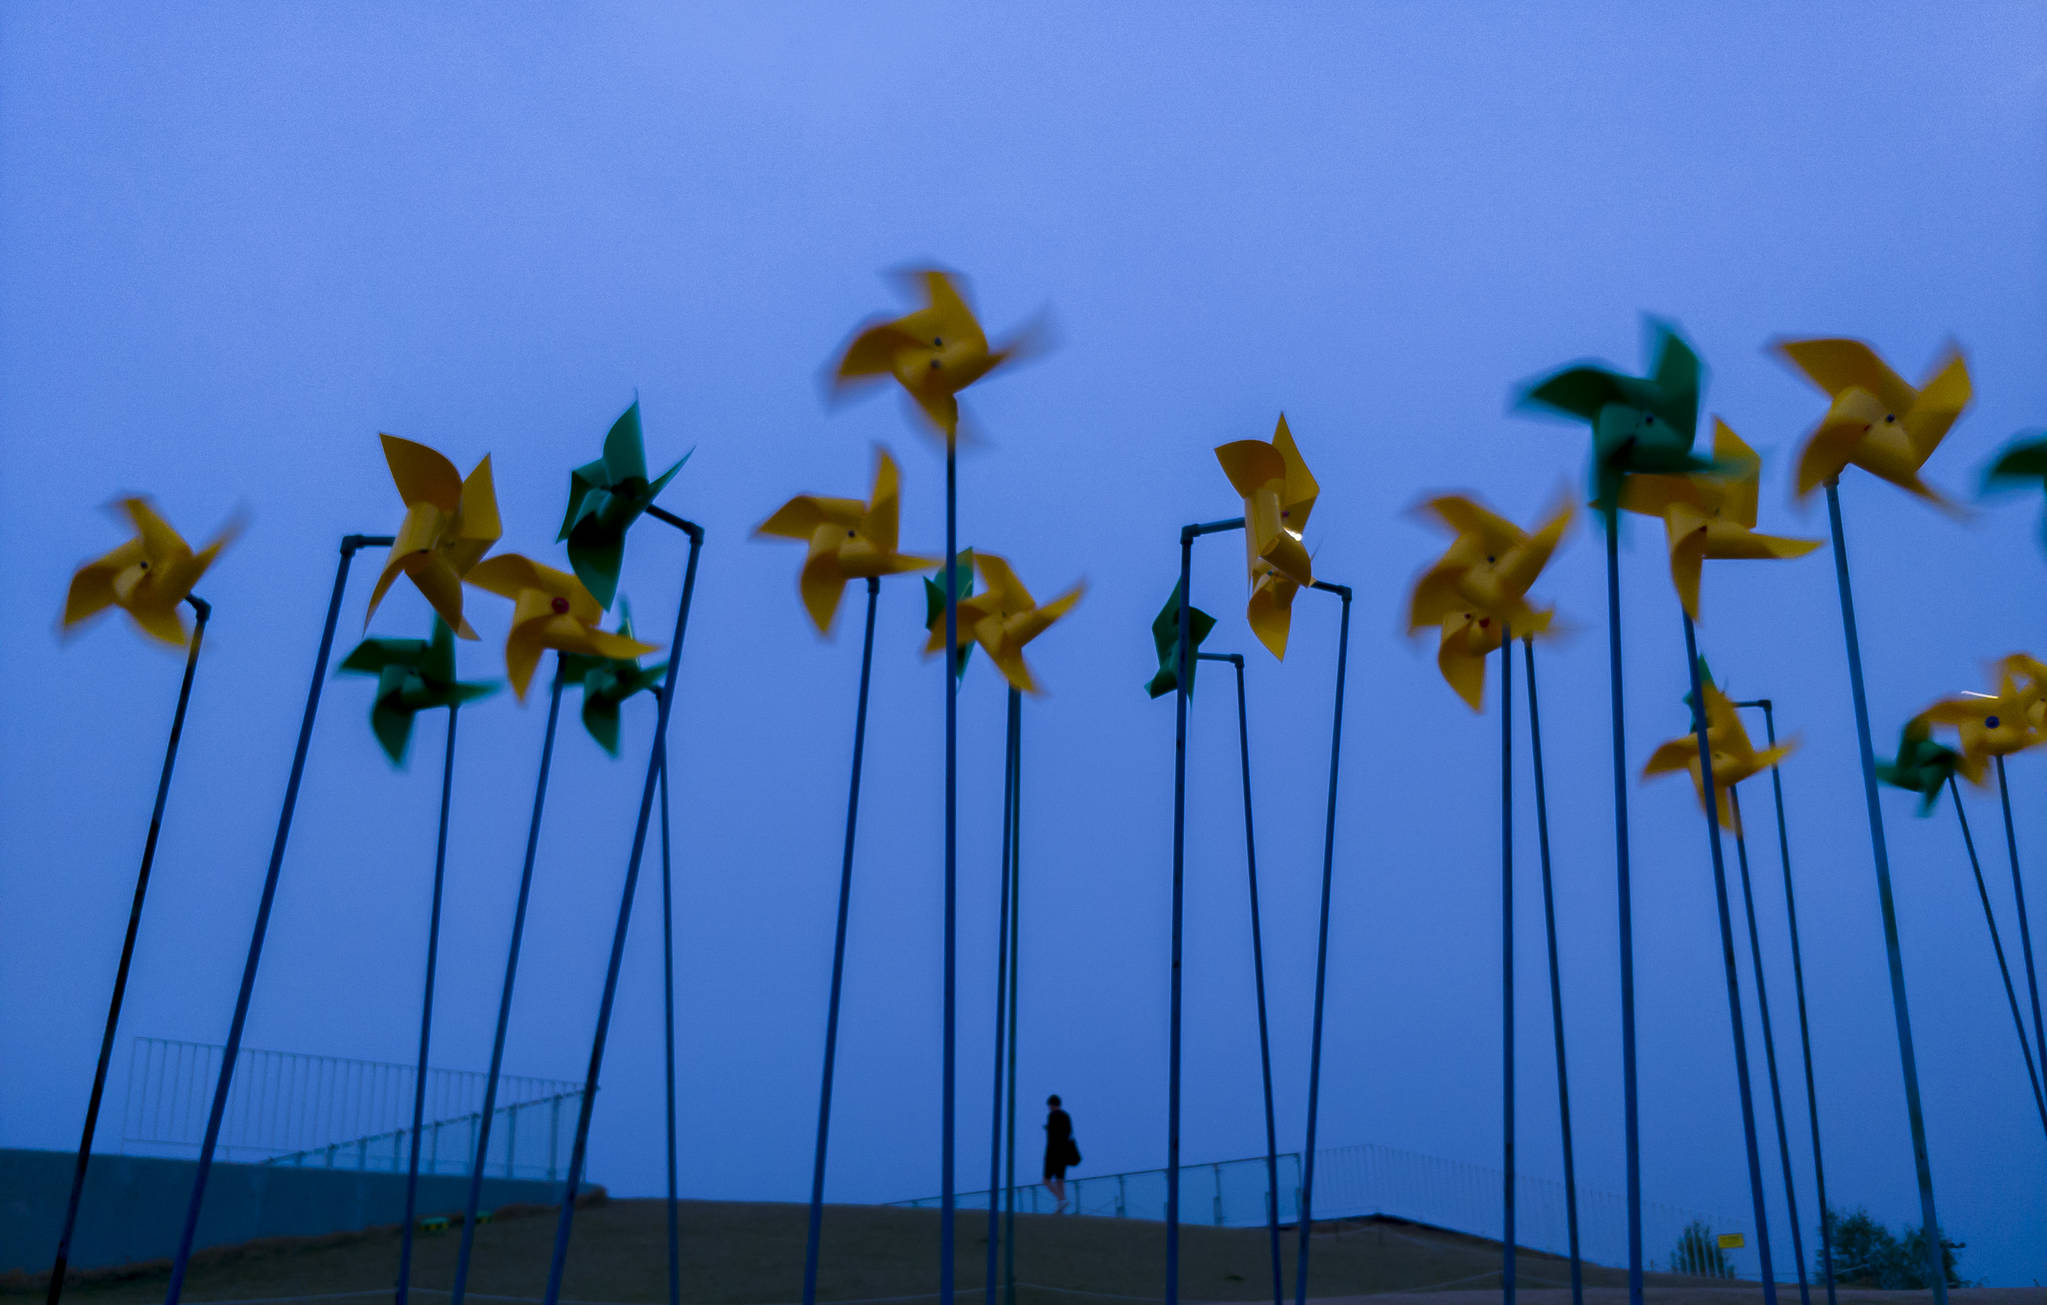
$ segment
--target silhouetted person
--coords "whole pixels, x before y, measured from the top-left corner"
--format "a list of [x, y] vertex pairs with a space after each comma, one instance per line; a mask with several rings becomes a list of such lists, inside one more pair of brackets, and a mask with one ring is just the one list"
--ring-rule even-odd
[[1060, 1096], [1054, 1094], [1047, 1098], [1048, 1116], [1044, 1127], [1047, 1135], [1043, 1167], [1044, 1183], [1057, 1201], [1056, 1214], [1066, 1211], [1065, 1173], [1068, 1167], [1079, 1164], [1081, 1157], [1074, 1140], [1071, 1118], [1062, 1108]]

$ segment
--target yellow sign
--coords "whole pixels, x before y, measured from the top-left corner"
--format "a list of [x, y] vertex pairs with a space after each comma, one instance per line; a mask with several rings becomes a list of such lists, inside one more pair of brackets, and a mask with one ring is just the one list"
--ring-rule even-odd
[[1738, 1233], [1720, 1234], [1717, 1239], [1718, 1247], [1724, 1250], [1741, 1248], [1745, 1246], [1745, 1240], [1743, 1235]]

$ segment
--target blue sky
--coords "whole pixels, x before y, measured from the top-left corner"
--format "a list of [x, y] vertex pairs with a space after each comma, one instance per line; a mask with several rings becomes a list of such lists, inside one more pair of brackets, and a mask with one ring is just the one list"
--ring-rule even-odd
[[[858, 641], [815, 639], [795, 597], [796, 548], [747, 536], [791, 492], [864, 493], [877, 441], [903, 462], [905, 546], [942, 547], [941, 460], [891, 396], [825, 411], [818, 372], [854, 322], [897, 303], [878, 271], [928, 258], [965, 270], [994, 332], [1050, 308], [1061, 348], [970, 394], [989, 446], [961, 462], [962, 541], [1007, 554], [1041, 597], [1085, 576], [1087, 599], [1031, 652], [1050, 695], [1027, 706], [1022, 1099], [1066, 1096], [1093, 1170], [1162, 1163], [1172, 707], [1145, 699], [1150, 618], [1172, 584], [1177, 526], [1236, 510], [1210, 447], [1268, 433], [1282, 408], [1324, 490], [1309, 534], [1319, 573], [1356, 587], [1322, 1133], [1491, 1163], [1497, 1153], [1497, 720], [1468, 713], [1399, 630], [1401, 595], [1439, 543], [1404, 510], [1426, 490], [1469, 489], [1522, 520], [1582, 474], [1582, 432], [1506, 411], [1514, 383], [1581, 355], [1639, 368], [1643, 311], [1677, 320], [1712, 368], [1705, 401], [1765, 455], [1765, 528], [1821, 535], [1825, 513], [1789, 505], [1789, 460], [1820, 404], [1760, 347], [1776, 333], [1861, 335], [1916, 378], [1950, 336], [1967, 348], [1979, 398], [1928, 467], [1929, 480], [1968, 493], [1993, 449], [2047, 412], [2037, 344], [2047, 323], [2047, 16], [2027, 5], [1023, 7], [1009, 9], [213, 7], [181, 11], [19, 4], [0, 14], [0, 523], [14, 721], [3, 751], [0, 1143], [62, 1148], [75, 1138], [178, 666], [114, 625], [61, 645], [51, 632], [71, 567], [118, 540], [98, 504], [143, 489], [191, 536], [247, 506], [254, 523], [203, 586], [216, 608], [131, 987], [125, 1032], [218, 1041], [224, 1035], [340, 533], [390, 530], [400, 515], [373, 436], [387, 430], [496, 467], [508, 548], [550, 558], [566, 476], [638, 390], [653, 458], [696, 452], [665, 501], [709, 528], [674, 732], [683, 1093], [692, 1195], [799, 1199], [806, 1189]], [[1702, 642], [1737, 692], [1772, 696], [1804, 747], [1786, 769], [1832, 1196], [1900, 1223], [1917, 1212], [1829, 557], [1707, 572]], [[909, 581], [884, 592], [834, 1136], [833, 1196], [887, 1200], [936, 1190], [941, 672], [917, 656], [923, 597]], [[363, 723], [366, 685], [329, 686], [247, 1037], [251, 1045], [402, 1061], [411, 1055], [436, 795], [430, 760], [390, 773]], [[2047, 1164], [1952, 821], [1886, 798], [1938, 1198], [1971, 1273], [2023, 1284], [2040, 1275]], [[1634, 790], [1644, 1181], [1652, 1198], [1708, 1209], [1748, 1209], [1709, 871], [1690, 791], [1674, 779]], [[2039, 636], [2038, 500], [1995, 503], [1962, 527], [1861, 476], [1843, 486], [1879, 748], [1907, 714]], [[1601, 552], [1581, 527], [1538, 588], [1575, 629], [1542, 663], [1582, 1183], [1622, 1182]], [[1248, 652], [1283, 1138], [1302, 1126], [1334, 608], [1304, 598], [1283, 667], [1249, 640], [1235, 542], [1197, 551], [1196, 600], [1223, 619], [1209, 647]], [[574, 735], [558, 757], [507, 1067], [581, 1075], [651, 711], [616, 764]], [[1262, 1143], [1227, 696], [1205, 687], [1194, 714], [1185, 1147], [1190, 1159], [1252, 1154]], [[505, 699], [464, 715], [436, 1061], [484, 1064], [542, 717]], [[979, 1186], [993, 950], [1002, 692], [981, 663], [962, 691], [962, 1186]], [[627, 1193], [660, 1183], [659, 933], [636, 919], [593, 1143], [592, 1178]], [[1683, 727], [1681, 633], [1653, 522], [1625, 531], [1631, 764]], [[1521, 880], [1522, 1164], [1557, 1173], [1536, 884]], [[650, 530], [635, 539], [624, 587], [645, 614], [673, 610], [680, 550]], [[2014, 762], [2021, 848], [2047, 848], [2039, 759]], [[1794, 1057], [1779, 895], [1761, 890], [1781, 1041]], [[503, 606], [483, 597], [469, 673], [497, 674]], [[377, 616], [378, 633], [419, 633], [426, 607], [402, 591]], [[354, 637], [371, 575], [362, 566], [342, 626]], [[1993, 851], [1995, 805], [1971, 807]]]

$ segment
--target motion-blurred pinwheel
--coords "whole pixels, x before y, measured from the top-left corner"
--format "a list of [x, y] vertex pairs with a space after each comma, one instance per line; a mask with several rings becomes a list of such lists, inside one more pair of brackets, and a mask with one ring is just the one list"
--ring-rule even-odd
[[2037, 688], [2020, 680], [2018, 659], [2014, 656], [1999, 665], [1999, 692], [1994, 695], [1967, 692], [1937, 701], [1912, 719], [1915, 725], [1951, 727], [1956, 731], [1960, 748], [1959, 772], [1973, 784], [1987, 784], [1989, 762], [2047, 742], [2040, 728], [2041, 705]]
[[1889, 762], [1879, 763], [1876, 770], [1877, 778], [1883, 783], [1921, 795], [1920, 816], [1930, 814], [1942, 790], [1961, 769], [1961, 753], [1931, 740], [1928, 722], [1916, 718], [1904, 727], [1895, 757]]
[[1761, 459], [1724, 421], [1715, 418], [1714, 470], [1685, 475], [1642, 475], [1628, 478], [1620, 490], [1621, 509], [1662, 518], [1666, 526], [1672, 578], [1686, 612], [1696, 621], [1699, 615], [1699, 586], [1703, 560], [1789, 559], [1803, 556], [1820, 547], [1820, 541], [1756, 533]]
[[1614, 509], [1622, 479], [1637, 474], [1679, 475], [1710, 469], [1713, 464], [1693, 453], [1702, 376], [1701, 362], [1688, 343], [1667, 324], [1651, 321], [1648, 325], [1655, 358], [1648, 377], [1627, 376], [1600, 365], [1578, 364], [1561, 370], [1527, 387], [1519, 402], [1523, 408], [1541, 408], [1582, 419], [1591, 425], [1593, 437], [1593, 488], [1595, 505], [1605, 512]]
[[[936, 565], [935, 560], [898, 553], [899, 471], [888, 451], [878, 449], [873, 492], [868, 501], [805, 494], [792, 498], [757, 528], [754, 534], [807, 540], [809, 548], [798, 585], [806, 609], [821, 634], [831, 630], [847, 582], [917, 571]], [[944, 596], [941, 588], [938, 597], [942, 615]]]
[[[986, 588], [980, 594], [958, 601], [960, 643], [970, 639], [981, 646], [1014, 689], [1035, 694], [1040, 692], [1022, 655], [1024, 647], [1048, 629], [1080, 600], [1085, 585], [1078, 585], [1041, 607], [1017, 578], [1007, 561], [997, 555], [978, 553], [971, 558]], [[944, 650], [942, 602], [938, 621], [931, 626], [925, 653], [930, 654]]]
[[1409, 604], [1409, 634], [1433, 625], [1441, 630], [1437, 664], [1445, 679], [1474, 710], [1482, 709], [1486, 657], [1501, 646], [1503, 625], [1516, 637], [1532, 637], [1549, 632], [1554, 610], [1532, 608], [1525, 597], [1566, 532], [1575, 512], [1567, 502], [1555, 510], [1533, 536], [1465, 495], [1445, 495], [1424, 501], [1420, 511], [1448, 528], [1455, 536], [1447, 551], [1416, 581]]
[[872, 322], [859, 329], [844, 350], [831, 379], [835, 391], [873, 379], [893, 376], [951, 446], [958, 436], [959, 423], [958, 393], [1004, 363], [1028, 353], [1033, 343], [1029, 331], [993, 349], [953, 275], [931, 268], [910, 273], [904, 278], [911, 289], [922, 288], [927, 306], [896, 319]]
[[[1151, 632], [1159, 662], [1158, 670], [1146, 685], [1149, 696], [1154, 699], [1174, 693], [1178, 687], [1179, 625], [1183, 594], [1181, 586], [1176, 582], [1175, 589], [1152, 623]], [[1187, 648], [1188, 694], [1193, 692], [1198, 664], [1195, 654], [1216, 623], [1215, 617], [1198, 608], [1189, 608], [1188, 616], [1191, 647]]]
[[1289, 633], [1292, 601], [1299, 588], [1313, 583], [1312, 561], [1303, 541], [1303, 531], [1320, 489], [1305, 465], [1282, 413], [1271, 441], [1241, 440], [1219, 446], [1214, 450], [1223, 470], [1244, 501], [1245, 534], [1250, 585], [1247, 619], [1254, 633], [1276, 658], [1284, 658]]
[[[942, 646], [946, 597], [944, 579], [945, 571], [942, 566], [937, 573], [938, 579], [927, 577], [923, 581], [926, 601], [926, 629], [931, 638]], [[962, 602], [975, 593], [974, 552], [970, 547], [959, 551], [954, 564], [956, 599]], [[972, 649], [965, 617], [958, 623], [962, 634], [962, 645], [955, 660], [955, 674], [963, 677]]]
[[520, 554], [508, 553], [485, 559], [470, 570], [468, 582], [516, 603], [505, 649], [507, 672], [516, 694], [523, 702], [543, 650], [611, 659], [630, 659], [656, 650], [656, 646], [597, 628], [604, 609], [574, 575], [541, 565]]
[[1831, 406], [1799, 455], [1795, 491], [1802, 499], [1853, 464], [1946, 510], [1959, 511], [1955, 504], [1920, 480], [1920, 470], [1971, 398], [1971, 384], [1963, 356], [1952, 344], [1928, 381], [1916, 390], [1896, 374], [1867, 343], [1847, 338], [1779, 340], [1771, 347], [1831, 398]]
[[231, 523], [197, 553], [156, 513], [148, 498], [129, 495], [111, 505], [136, 529], [134, 538], [76, 570], [68, 590], [60, 627], [67, 631], [110, 607], [119, 607], [147, 636], [183, 649], [191, 637], [177, 610], [220, 552], [240, 531], [240, 522]]
[[[1738, 834], [1741, 830], [1727, 797], [1735, 785], [1779, 763], [1797, 747], [1797, 740], [1791, 739], [1757, 752], [1729, 699], [1714, 683], [1705, 683], [1707, 735], [1714, 780], [1717, 814], [1720, 826]], [[1705, 793], [1695, 732], [1659, 745], [1644, 768], [1643, 777], [1682, 770], [1689, 772], [1702, 802]]]
[[465, 683], [456, 678], [453, 632], [443, 619], [436, 615], [430, 639], [373, 638], [362, 641], [338, 666], [339, 673], [377, 676], [378, 682], [370, 713], [371, 728], [393, 765], [404, 765], [415, 717], [420, 711], [457, 707], [496, 692], [495, 683]]
[[430, 604], [461, 638], [478, 638], [462, 613], [462, 580], [501, 536], [502, 530], [495, 497], [490, 458], [487, 454], [465, 480], [451, 461], [425, 445], [386, 434], [379, 435], [393, 479], [407, 510], [371, 595], [365, 615], [365, 627], [399, 574], [407, 574]]
[[[2026, 486], [2047, 487], [2047, 432], [2025, 432], [2005, 447], [1984, 473], [1984, 487], [1986, 491]], [[2047, 518], [2043, 518], [2043, 534], [2047, 534]]]
[[[617, 757], [621, 750], [621, 704], [641, 692], [658, 692], [668, 665], [664, 662], [642, 668], [636, 657], [608, 657], [574, 653], [563, 658], [561, 672], [566, 679], [582, 687], [581, 719], [587, 731], [609, 755]], [[621, 599], [621, 618], [615, 636], [629, 640], [634, 638], [630, 607]]]
[[652, 481], [648, 476], [639, 404], [637, 397], [607, 432], [600, 458], [572, 471], [568, 506], [557, 541], [566, 541], [573, 571], [606, 611], [610, 608], [617, 590], [626, 532], [688, 460], [688, 453]]

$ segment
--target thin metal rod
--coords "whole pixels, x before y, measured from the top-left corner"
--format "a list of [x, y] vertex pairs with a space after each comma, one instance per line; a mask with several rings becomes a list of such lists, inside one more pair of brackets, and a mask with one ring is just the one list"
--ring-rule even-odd
[[1743, 894], [1767, 1074], [1772, 1105], [1801, 1305], [1810, 1305], [1810, 1290], [1805, 1266], [1803, 1244], [1787, 1128], [1769, 1008], [1765, 973], [1737, 785], [1728, 787], [1728, 795], [1734, 823], [1737, 860]]
[[1174, 788], [1170, 925], [1169, 1068], [1167, 1129], [1165, 1305], [1177, 1305], [1179, 1285], [1180, 1151], [1182, 1025], [1182, 950], [1184, 885], [1187, 734], [1191, 655], [1191, 547], [1198, 530], [1190, 526], [1181, 532], [1176, 645]]
[[1010, 788], [1011, 815], [1009, 929], [1007, 1096], [1006, 1139], [1007, 1194], [1004, 1219], [1004, 1298], [1007, 1305], [1016, 1305], [1015, 1219], [1018, 1188], [1016, 1165], [1016, 1143], [1020, 961], [1021, 807], [1021, 695], [1012, 689], [1008, 700], [1013, 722], [1013, 779]]
[[991, 1083], [992, 1098], [987, 1242], [983, 1301], [992, 1302], [996, 1299], [1002, 1240], [1000, 1226], [1002, 1178], [1002, 1116], [1005, 1097], [1006, 1007], [1009, 972], [1009, 918], [1012, 867], [1011, 863], [1016, 723], [1015, 700], [1012, 696], [1005, 709], [1003, 805], [999, 880], [998, 941], [995, 993], [994, 1050]]
[[1933, 1187], [1890, 872], [1877, 783], [1862, 664], [1838, 491], [1838, 479], [1831, 479], [1825, 484], [1850, 682], [1888, 968], [1927, 1257], [1927, 1273], [1935, 1305], [1947, 1305], [1947, 1282]]
[[1325, 823], [1325, 840], [1318, 931], [1317, 959], [1312, 1021], [1308, 1103], [1297, 1243], [1296, 1305], [1306, 1305], [1316, 1140], [1329, 925], [1333, 878], [1333, 846], [1337, 809], [1339, 761], [1352, 591], [1347, 587], [1317, 581], [1312, 588], [1338, 594], [1342, 602], [1339, 647], [1332, 719], [1330, 775]]
[[2042, 1117], [2043, 1128], [2047, 1128], [2047, 1101], [2026, 1032], [2025, 1025], [1978, 857], [1963, 807], [1959, 788], [1950, 773], [1949, 786], [1991, 939], [2037, 1109]]
[[1262, 944], [1262, 927], [1256, 863], [1245, 669], [1245, 658], [1240, 654], [1197, 654], [1197, 658], [1227, 661], [1234, 666], [1236, 679], [1252, 950], [1267, 1147], [1265, 1156], [1268, 1182], [1267, 1223], [1275, 1305], [1282, 1305], [1284, 1299], [1283, 1262], [1279, 1230], [1276, 1119]]
[[193, 1182], [193, 1187], [167, 1289], [166, 1305], [177, 1305], [181, 1297], [207, 1184], [214, 1158], [285, 852], [318, 707], [321, 698], [349, 567], [356, 549], [379, 542], [389, 543], [389, 537], [350, 535], [341, 540], [339, 561], [317, 653], [312, 682], [303, 716], [243, 972]]
[[[1791, 951], [1815, 1177], [1816, 1195], [1820, 1208], [1821, 1269], [1829, 1305], [1836, 1305], [1836, 1285], [1832, 1254], [1831, 1213], [1826, 1201], [1819, 1117], [1802, 967], [1802, 954], [1797, 921], [1780, 766], [1770, 769]], [[1737, 706], [1759, 707], [1764, 713], [1767, 745], [1774, 750], [1777, 740], [1772, 702], [1765, 699]]]
[[210, 615], [210, 603], [189, 595], [186, 600], [196, 615], [139, 868], [90, 1092], [71, 1184], [47, 1290], [46, 1305], [58, 1305], [62, 1292], [89, 1160], [146, 895], [206, 625]]
[[1699, 761], [1703, 801], [1721, 937], [1727, 997], [1732, 1032], [1756, 1237], [1765, 1305], [1776, 1305], [1777, 1297], [1756, 1132], [1744, 1018], [1739, 993], [1737, 964], [1724, 863], [1705, 699], [1693, 621], [1681, 608], [1691, 692], [1692, 719]]
[[1516, 1296], [1514, 953], [1512, 750], [1512, 629], [1503, 619], [1501, 633], [1501, 749], [1502, 963], [1503, 1173], [1503, 1301], [1512, 1305]]
[[475, 1146], [452, 1288], [450, 1305], [461, 1305], [465, 1294], [490, 1136], [524, 928], [565, 679], [559, 652], [552, 681], [537, 781], [518, 889], [491, 1055], [476, 1132]]
[[946, 448], [945, 709], [941, 1076], [941, 1152], [940, 1305], [954, 1305], [956, 1267], [955, 1186], [957, 787], [957, 708], [958, 686], [957, 477], [956, 438], [948, 436]]
[[844, 840], [827, 1015], [816, 1144], [807, 1227], [802, 1301], [807, 1305], [815, 1305], [827, 1147], [851, 893], [858, 809], [879, 585], [878, 577], [867, 579], [867, 597]]
[[2028, 994], [2030, 998], [2036, 1044], [2040, 1064], [2047, 1067], [2047, 1025], [2043, 1025], [2040, 992], [2036, 971], [2028, 915], [2021, 878], [2014, 823], [2007, 782], [2004, 757], [2000, 754], [1995, 759], [2015, 900], [2015, 906]]
[[1568, 1087], [1567, 1061], [1544, 773], [1532, 639], [1523, 639], [1532, 752], [1534, 790], [1542, 881], [1560, 1116], [1572, 1305], [1583, 1305], [1583, 1288], [1575, 1180], [1575, 1161]]
[[1628, 1253], [1628, 1305], [1643, 1305], [1644, 1270], [1636, 1050], [1630, 854], [1628, 822], [1628, 777], [1625, 736], [1617, 507], [1605, 509], [1605, 523], [1613, 778], [1615, 820], [1624, 1141]]
[[679, 1129], [677, 1092], [672, 861], [669, 773], [664, 754], [659, 776], [663, 957], [663, 992], [666, 1084], [667, 1179], [666, 1236], [668, 1256], [669, 1305], [680, 1305], [679, 1187]]
[[618, 912], [576, 1126], [545, 1295], [546, 1305], [555, 1305], [559, 1299], [573, 1225], [575, 1207], [587, 1154], [587, 1143], [639, 874], [647, 842], [658, 780], [667, 762], [667, 740], [704, 535], [701, 527], [684, 520], [680, 526], [690, 540], [683, 586], [670, 643], [666, 672], [657, 703], [657, 723], [649, 758]]
[[432, 1011], [437, 977], [438, 939], [442, 912], [446, 853], [450, 819], [459, 704], [451, 703], [448, 708], [445, 750], [430, 909], [419, 1040], [414, 1084], [412, 1115], [396, 1297], [397, 1305], [406, 1305], [409, 1296], [417, 1202], [418, 1175], [429, 1063]]

